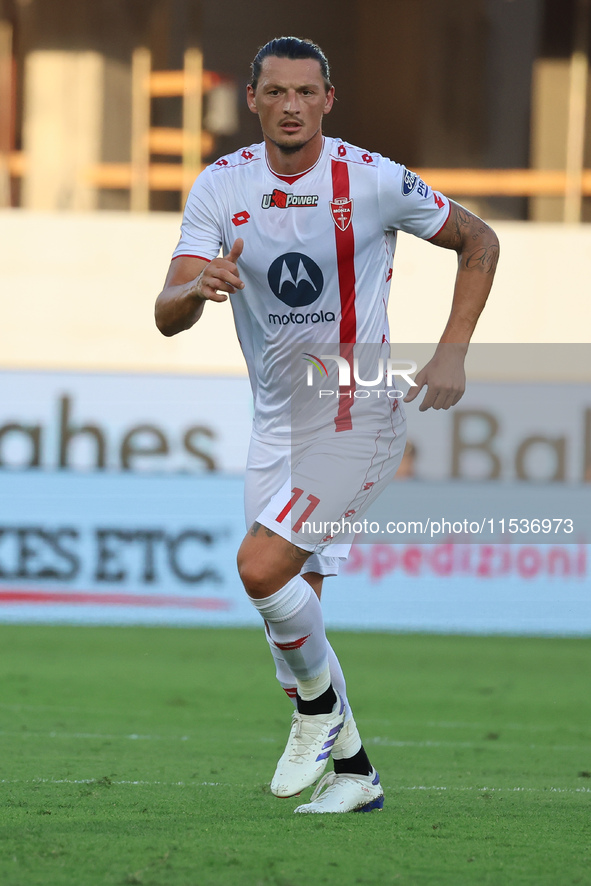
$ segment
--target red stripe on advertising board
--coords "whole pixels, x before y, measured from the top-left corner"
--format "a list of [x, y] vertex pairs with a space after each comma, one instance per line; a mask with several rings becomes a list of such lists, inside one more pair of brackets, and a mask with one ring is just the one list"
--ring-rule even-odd
[[211, 611], [225, 611], [230, 609], [232, 605], [230, 601], [215, 598], [156, 595], [117, 594], [109, 593], [77, 592], [68, 592], [9, 589], [0, 591], [0, 604], [55, 604], [121, 606], [146, 607], [163, 607], [201, 609]]
[[[356, 285], [354, 258], [355, 254], [355, 244], [352, 220], [343, 231], [335, 222], [335, 233], [341, 312], [340, 331], [340, 354], [348, 361], [352, 378], [353, 372], [353, 345], [356, 341]], [[333, 200], [344, 198], [349, 199], [349, 175], [347, 163], [332, 159]], [[335, 424], [337, 432], [352, 429], [351, 411], [353, 387], [340, 389], [339, 405]]]

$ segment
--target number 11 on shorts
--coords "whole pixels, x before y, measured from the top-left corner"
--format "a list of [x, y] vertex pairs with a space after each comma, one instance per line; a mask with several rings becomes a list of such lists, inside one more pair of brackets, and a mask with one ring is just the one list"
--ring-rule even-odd
[[[321, 500], [313, 495], [308, 495], [307, 500], [309, 504], [292, 527], [292, 531], [299, 532], [303, 524], [310, 516]], [[297, 487], [292, 488], [292, 497], [286, 505], [276, 517], [276, 521], [281, 524], [287, 515], [302, 496], [304, 491]]]

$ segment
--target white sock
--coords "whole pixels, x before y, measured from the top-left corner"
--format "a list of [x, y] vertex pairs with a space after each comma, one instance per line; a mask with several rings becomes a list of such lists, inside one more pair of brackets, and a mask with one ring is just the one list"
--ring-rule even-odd
[[[266, 598], [260, 599], [248, 597], [266, 622], [271, 648], [278, 648], [289, 670], [295, 677], [299, 693], [309, 697], [310, 689], [317, 690], [317, 678], [322, 677], [320, 684], [325, 684], [328, 662], [328, 645], [325, 634], [320, 602], [308, 583], [298, 574], [278, 591]], [[313, 698], [322, 693], [322, 689]]]
[[339, 735], [338, 741], [333, 748], [332, 755], [334, 759], [347, 759], [355, 755], [361, 749], [362, 743], [356, 724], [351, 712], [349, 710], [349, 718], [345, 720], [345, 724]]
[[[267, 629], [265, 634], [275, 664], [277, 680], [295, 706], [297, 687], [296, 680], [285, 660], [283, 653], [273, 642]], [[332, 686], [339, 694], [344, 701], [346, 713], [345, 722], [352, 718], [352, 712], [347, 699], [346, 683], [341, 665], [329, 641], [327, 639], [328, 659]]]
[[331, 679], [333, 687], [343, 699], [345, 703], [345, 724], [352, 716], [351, 709], [347, 697], [346, 683], [343, 671], [338, 658], [330, 643], [327, 640], [328, 648], [328, 657]]

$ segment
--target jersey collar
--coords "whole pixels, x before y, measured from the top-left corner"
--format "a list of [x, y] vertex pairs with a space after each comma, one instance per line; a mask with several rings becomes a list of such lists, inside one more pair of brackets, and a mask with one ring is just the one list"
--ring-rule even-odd
[[265, 148], [265, 158], [267, 167], [270, 173], [275, 177], [286, 183], [291, 185], [299, 179], [306, 175], [316, 168], [320, 161], [324, 153], [325, 145], [325, 137], [323, 137], [322, 147], [318, 158], [314, 164], [306, 170], [300, 173], [294, 175], [288, 176], [281, 175], [275, 172], [270, 165], [267, 153]]

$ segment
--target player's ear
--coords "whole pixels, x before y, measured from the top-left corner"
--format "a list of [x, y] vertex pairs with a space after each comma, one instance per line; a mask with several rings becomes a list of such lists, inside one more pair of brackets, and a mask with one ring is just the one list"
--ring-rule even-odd
[[332, 108], [334, 102], [334, 98], [335, 90], [333, 86], [326, 92], [326, 97], [325, 106], [323, 112], [325, 115], [329, 113]]
[[256, 99], [255, 92], [252, 86], [249, 83], [247, 86], [247, 104], [252, 113], [258, 113], [256, 105]]

